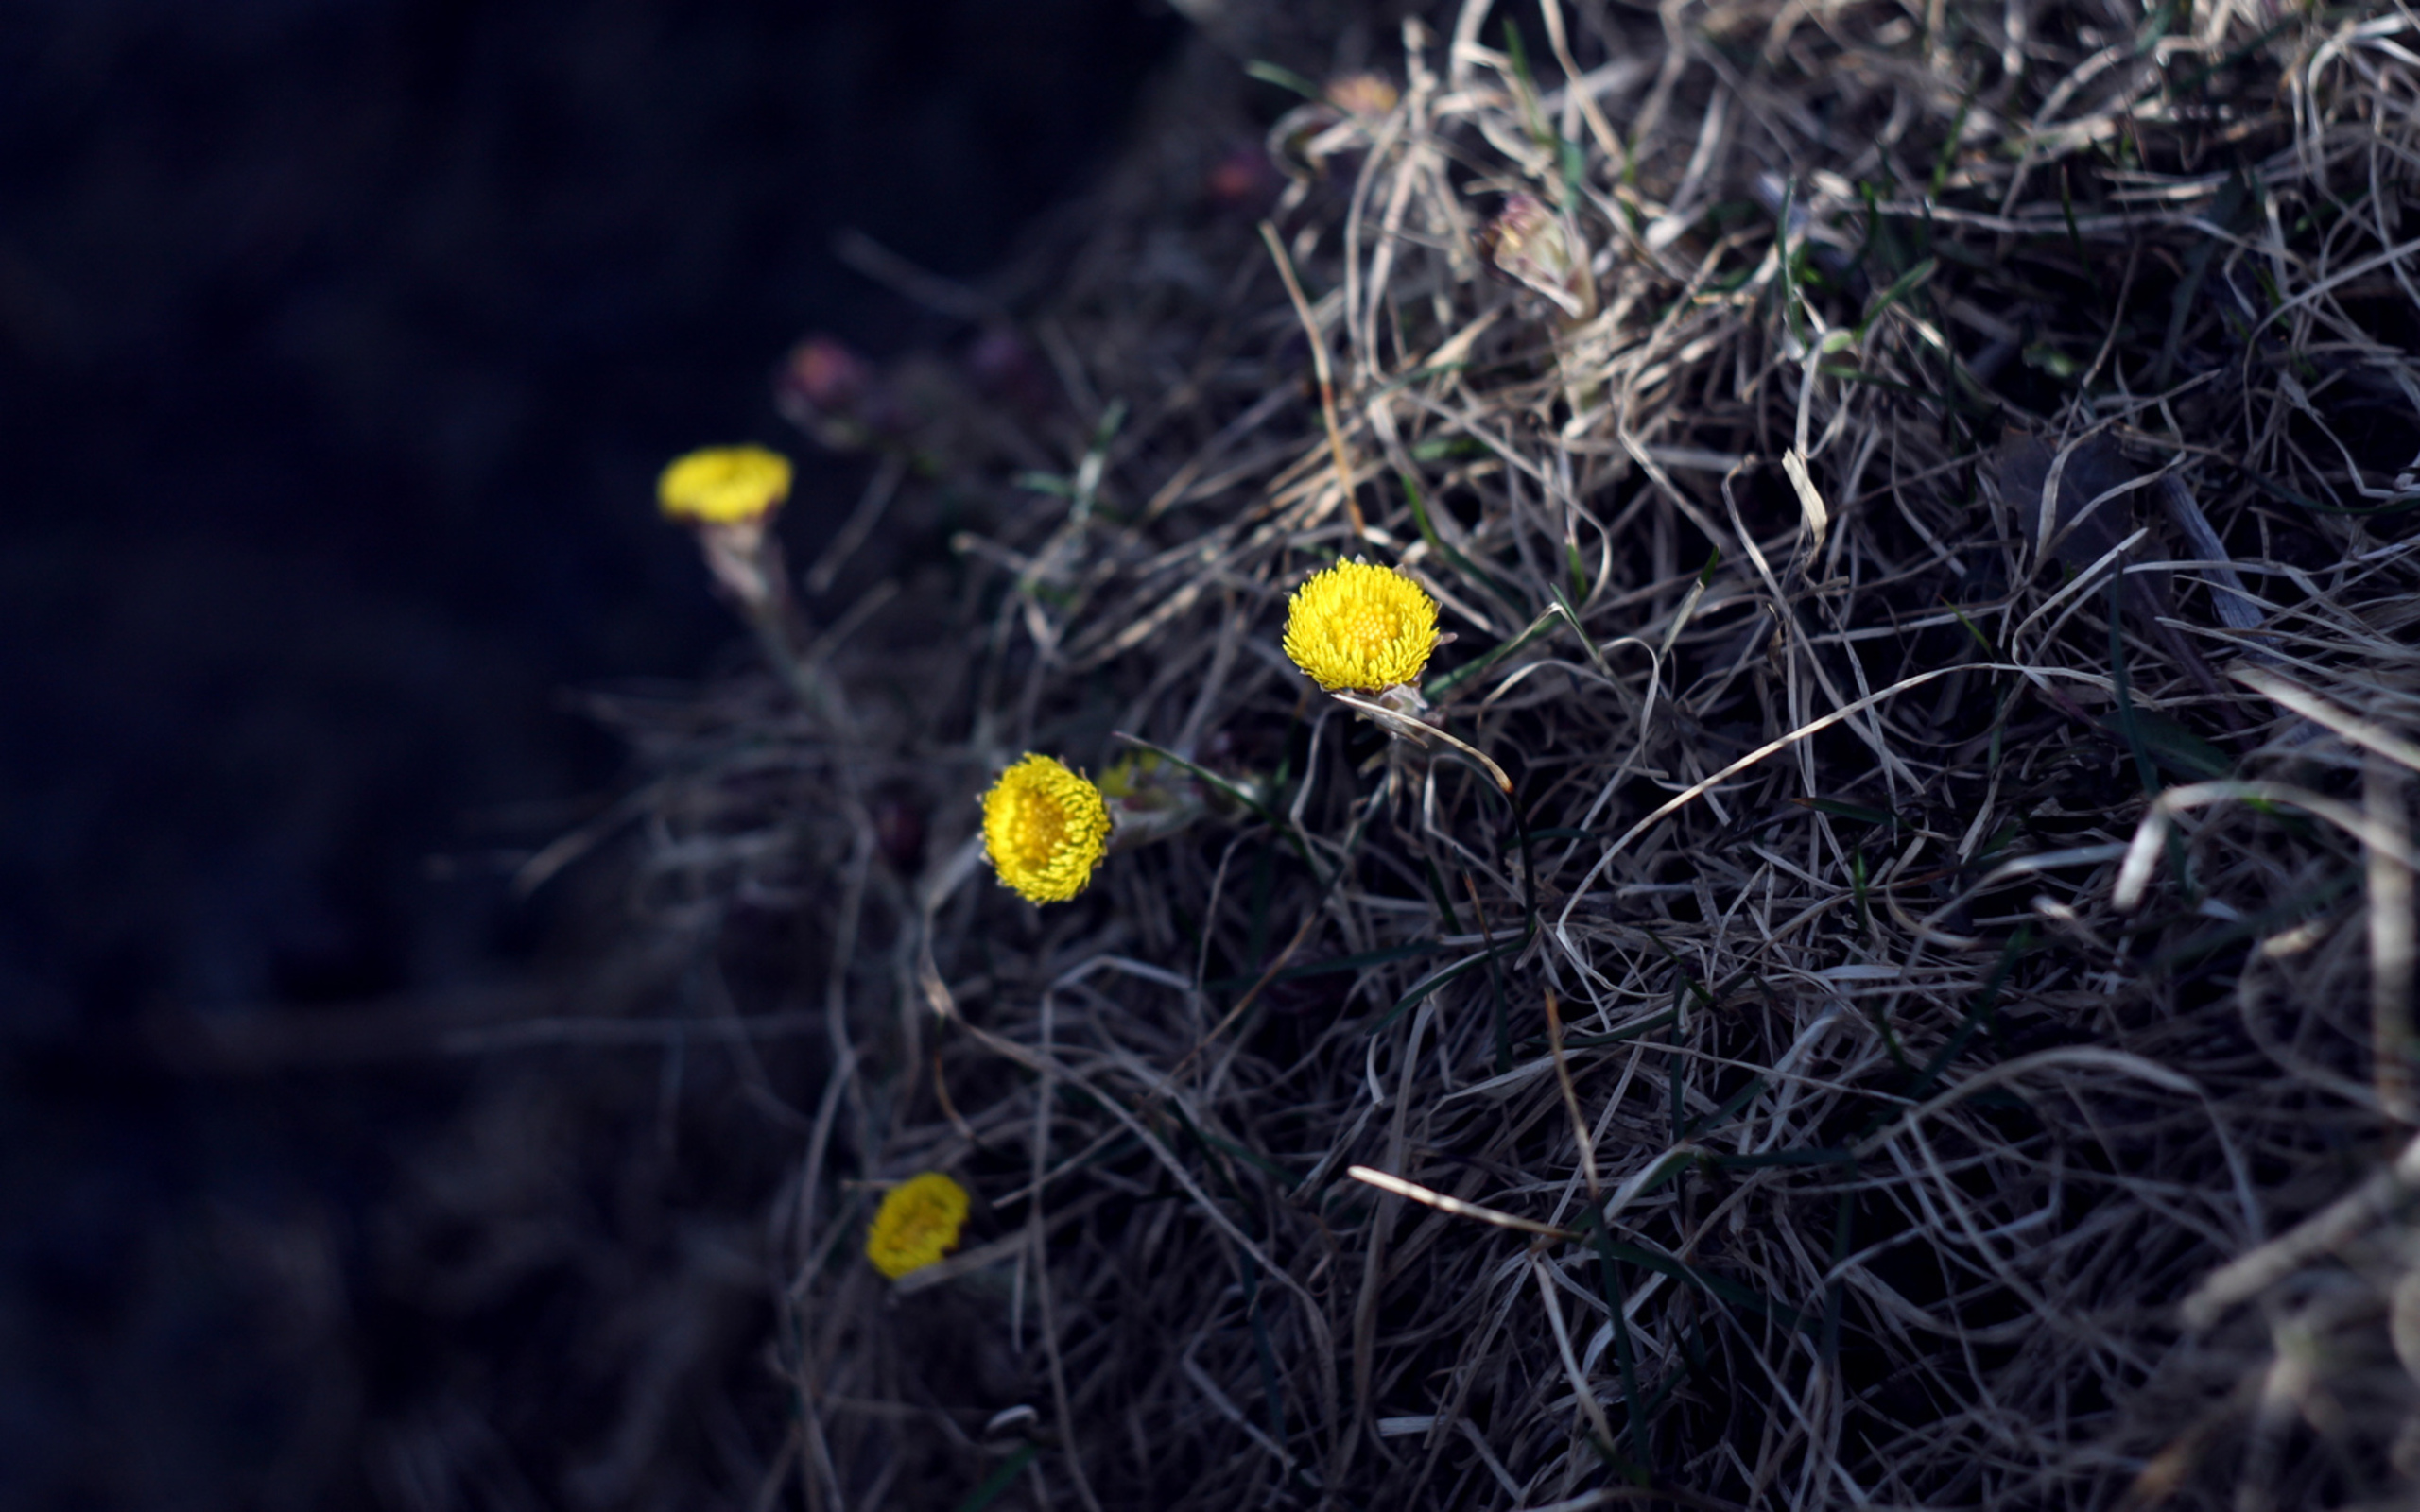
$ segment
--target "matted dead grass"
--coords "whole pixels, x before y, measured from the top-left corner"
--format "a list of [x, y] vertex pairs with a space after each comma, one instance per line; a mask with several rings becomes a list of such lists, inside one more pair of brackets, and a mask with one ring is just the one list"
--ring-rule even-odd
[[[951, 531], [955, 558], [835, 598], [800, 701], [746, 679], [637, 724], [660, 765], [645, 898], [687, 929], [736, 908], [799, 909], [815, 937], [803, 995], [829, 1039], [795, 1180], [768, 1222], [784, 1278], [774, 1356], [797, 1412], [765, 1494], [823, 1507], [2324, 1506], [2400, 1504], [2420, 1464], [2420, 1228], [2412, 1227], [2411, 782], [2420, 764], [2420, 244], [2409, 239], [2420, 153], [2420, 25], [2402, 9], [1751, 3], [1492, 10], [1476, 4], [1346, 39], [1388, 85], [1289, 115], [1271, 139], [1296, 176], [1256, 224], [1201, 189], [1245, 125], [1237, 61], [1201, 48], [1017, 329], [1058, 393], [897, 442], [869, 504]], [[1099, 771], [1139, 741], [1193, 764], [1208, 812], [1180, 835], [1115, 853], [1082, 899], [1037, 911], [992, 883], [976, 851], [974, 794], [1028, 748]], [[1327, 559], [1396, 562], [1433, 591], [1455, 635], [1426, 684], [1440, 725], [1512, 776], [1389, 736], [1310, 687], [1277, 649], [1287, 591]], [[858, 1252], [880, 1185], [934, 1168], [968, 1184], [978, 1218], [957, 1258], [890, 1284]], [[1512, 195], [1531, 220], [1483, 234]]]

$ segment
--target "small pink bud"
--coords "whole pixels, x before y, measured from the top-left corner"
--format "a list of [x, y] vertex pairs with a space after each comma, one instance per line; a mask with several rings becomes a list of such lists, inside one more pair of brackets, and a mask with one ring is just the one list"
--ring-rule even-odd
[[1257, 215], [1280, 190], [1284, 180], [1263, 146], [1246, 144], [1226, 150], [1207, 173], [1204, 185], [1208, 198], [1220, 209]]
[[986, 328], [966, 352], [963, 360], [966, 372], [981, 391], [1030, 413], [1048, 410], [1057, 392], [1052, 376], [1034, 350], [1011, 326], [996, 325]]
[[871, 417], [884, 406], [876, 375], [865, 361], [837, 338], [818, 333], [798, 344], [785, 360], [775, 377], [775, 405], [787, 418], [831, 451], [848, 452], [862, 449], [880, 427]]
[[821, 411], [845, 411], [853, 408], [872, 380], [866, 363], [837, 338], [816, 334], [799, 344], [790, 353], [783, 372], [784, 386]]

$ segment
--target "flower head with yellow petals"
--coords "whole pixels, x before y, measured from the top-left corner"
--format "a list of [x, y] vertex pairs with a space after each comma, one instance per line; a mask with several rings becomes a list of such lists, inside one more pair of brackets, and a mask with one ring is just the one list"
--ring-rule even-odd
[[866, 1255], [887, 1278], [895, 1280], [938, 1261], [957, 1246], [970, 1208], [968, 1192], [947, 1175], [926, 1171], [902, 1183], [886, 1194], [869, 1231]]
[[767, 449], [751, 445], [702, 449], [679, 457], [659, 475], [658, 495], [663, 512], [669, 518], [693, 524], [726, 525], [759, 521], [769, 515], [787, 496], [791, 484], [791, 466], [786, 458]]
[[983, 831], [987, 853], [1002, 883], [1035, 903], [1071, 900], [1083, 890], [1106, 850], [1112, 822], [1102, 793], [1093, 782], [1049, 756], [1029, 753], [1005, 770], [982, 798]]
[[1436, 602], [1421, 586], [1400, 571], [1357, 560], [1338, 562], [1305, 580], [1291, 596], [1283, 647], [1293, 662], [1325, 690], [1374, 693], [1414, 681], [1421, 674], [1438, 642]]

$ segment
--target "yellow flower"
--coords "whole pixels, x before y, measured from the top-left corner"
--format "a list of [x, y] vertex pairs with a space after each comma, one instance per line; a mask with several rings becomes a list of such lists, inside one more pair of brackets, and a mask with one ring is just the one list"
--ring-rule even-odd
[[1002, 883], [1033, 902], [1068, 901], [1081, 892], [1105, 851], [1111, 822], [1102, 794], [1095, 784], [1052, 757], [1029, 753], [1005, 770], [982, 798], [984, 837], [988, 855]]
[[956, 1246], [969, 1211], [969, 1194], [957, 1181], [938, 1172], [923, 1172], [886, 1194], [868, 1233], [867, 1255], [875, 1267], [892, 1280], [934, 1263]]
[[1338, 562], [1309, 578], [1292, 594], [1283, 645], [1289, 658], [1326, 691], [1379, 692], [1418, 679], [1437, 642], [1437, 605], [1426, 591], [1401, 572], [1357, 560]]
[[699, 524], [729, 524], [759, 520], [770, 514], [787, 496], [791, 484], [791, 466], [786, 457], [759, 446], [709, 448], [690, 453], [673, 461], [659, 477], [658, 495], [662, 510], [668, 518]]

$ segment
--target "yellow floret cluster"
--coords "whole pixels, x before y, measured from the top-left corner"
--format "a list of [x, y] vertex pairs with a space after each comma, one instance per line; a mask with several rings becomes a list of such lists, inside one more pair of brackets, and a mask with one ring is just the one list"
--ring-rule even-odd
[[1418, 679], [1437, 643], [1437, 603], [1415, 581], [1394, 569], [1357, 560], [1339, 562], [1308, 578], [1292, 595], [1282, 646], [1296, 664], [1327, 691], [1379, 692]]
[[1083, 890], [1106, 850], [1112, 821], [1102, 794], [1095, 784], [1052, 757], [1030, 752], [1006, 769], [982, 798], [983, 831], [987, 853], [1002, 883], [1036, 903], [1071, 900]]
[[735, 524], [766, 517], [786, 498], [791, 485], [791, 465], [786, 458], [763, 447], [750, 446], [706, 448], [680, 456], [659, 477], [658, 498], [666, 516], [697, 524]]
[[869, 1231], [866, 1252], [872, 1263], [887, 1277], [894, 1280], [934, 1263], [956, 1246], [969, 1211], [969, 1195], [963, 1187], [943, 1173], [925, 1172], [892, 1189], [883, 1200]]

